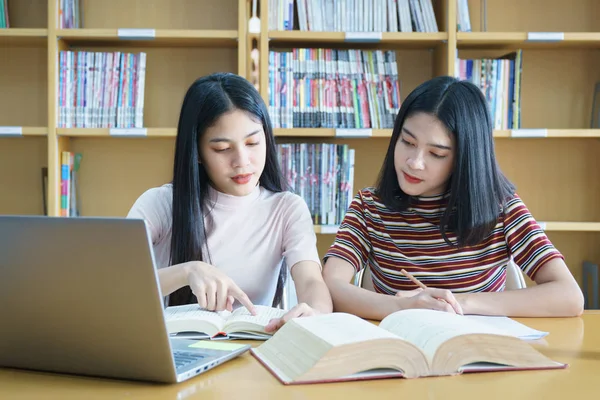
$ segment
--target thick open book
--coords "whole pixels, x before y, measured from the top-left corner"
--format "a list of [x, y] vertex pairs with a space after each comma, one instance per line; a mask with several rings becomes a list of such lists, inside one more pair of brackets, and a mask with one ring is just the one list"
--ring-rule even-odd
[[252, 316], [245, 307], [236, 308], [233, 312], [225, 311], [216, 312], [203, 310], [197, 303], [188, 305], [167, 307], [165, 311], [165, 319], [168, 332], [175, 338], [196, 339], [250, 339], [265, 340], [271, 337], [270, 333], [265, 332], [264, 328], [271, 319], [283, 316], [287, 312], [281, 309], [264, 306], [255, 306], [257, 316]]
[[294, 319], [288, 322], [266, 342], [251, 350], [252, 354], [284, 384], [294, 384], [398, 377], [413, 378], [431, 376], [453, 375], [470, 372], [565, 368], [566, 365], [551, 360], [539, 352], [529, 343], [509, 331], [485, 322], [482, 318], [475, 319], [450, 313], [417, 309], [399, 311], [386, 317], [378, 326], [353, 315], [342, 313], [334, 313]]

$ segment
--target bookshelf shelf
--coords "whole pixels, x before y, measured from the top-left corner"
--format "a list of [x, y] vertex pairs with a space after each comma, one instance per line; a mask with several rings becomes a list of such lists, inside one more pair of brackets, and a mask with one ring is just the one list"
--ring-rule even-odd
[[48, 131], [47, 127], [20, 127], [20, 133], [15, 133], [13, 128], [10, 129], [10, 133], [6, 132], [5, 127], [0, 126], [0, 138], [8, 138], [31, 137], [46, 137]]
[[[336, 130], [331, 128], [274, 128], [274, 134], [278, 137], [291, 137], [300, 138], [304, 137], [308, 138], [315, 137], [327, 137], [336, 138]], [[544, 136], [540, 139], [551, 138], [600, 138], [600, 129], [547, 129]], [[518, 137], [510, 130], [494, 130], [493, 134], [494, 138], [505, 138], [518, 139], [525, 136]], [[384, 138], [390, 138], [392, 134], [392, 129], [373, 129], [371, 137]]]
[[238, 30], [194, 30], [160, 29], [153, 30], [153, 34], [146, 29], [139, 31], [142, 36], [135, 38], [135, 31], [131, 31], [120, 34], [118, 29], [61, 29], [57, 31], [57, 37], [64, 40], [68, 45], [110, 45], [121, 44], [125, 46], [148, 47], [160, 47], [164, 46], [187, 47], [236, 47], [238, 39]]
[[23, 126], [22, 131], [23, 136], [25, 136], [42, 137], [47, 136], [48, 131], [48, 127], [24, 127]]
[[346, 32], [327, 32], [305, 31], [269, 31], [268, 36], [270, 43], [275, 44], [308, 44], [312, 45], [319, 44], [346, 43], [355, 46], [360, 46], [365, 44], [381, 46], [388, 45], [400, 45], [408, 47], [427, 48], [441, 44], [448, 39], [448, 32], [429, 33], [423, 32], [385, 32], [381, 33], [381, 40], [368, 41], [364, 42], [350, 41], [346, 40]]
[[[276, 137], [329, 137], [333, 138], [336, 137], [336, 130], [332, 128], [275, 128], [274, 133]], [[376, 137], [387, 138], [391, 137], [392, 131], [391, 129], [373, 129], [371, 137]]]
[[[546, 132], [545, 137], [541, 137], [541, 139], [548, 138], [566, 138], [564, 139], [573, 138], [600, 138], [600, 129], [547, 129]], [[510, 138], [517, 139], [513, 134], [511, 130], [494, 130], [494, 138]]]
[[557, 41], [548, 41], [528, 40], [529, 32], [458, 32], [456, 36], [457, 40], [457, 47], [460, 49], [477, 49], [512, 48], [535, 49], [574, 48], [600, 48], [600, 32], [564, 32], [564, 39]]
[[7, 28], [5, 29], [0, 29], [0, 46], [26, 45], [47, 45], [48, 30], [41, 28]]
[[0, 37], [38, 37], [43, 38], [48, 36], [48, 30], [41, 28], [7, 28], [3, 29], [0, 29]]
[[[117, 138], [120, 136], [112, 135], [109, 128], [57, 128], [56, 131], [57, 135], [65, 137], [76, 138], [90, 138], [113, 137]], [[176, 128], [146, 128], [145, 135], [139, 137], [172, 138], [176, 137]], [[126, 136], [129, 138], [135, 135], [130, 136]]]

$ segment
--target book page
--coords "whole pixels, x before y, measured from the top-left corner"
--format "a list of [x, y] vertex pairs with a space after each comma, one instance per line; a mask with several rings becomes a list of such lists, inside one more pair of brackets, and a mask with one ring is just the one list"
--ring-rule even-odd
[[502, 316], [493, 316], [469, 315], [465, 318], [489, 325], [504, 331], [509, 335], [514, 336], [523, 340], [535, 340], [540, 339], [548, 335], [548, 332], [541, 331], [534, 329], [508, 317]]
[[216, 312], [203, 309], [197, 304], [190, 304], [188, 305], [166, 307], [165, 312], [165, 319], [167, 323], [171, 323], [175, 322], [177, 326], [182, 326], [176, 322], [195, 320], [199, 320], [206, 321], [214, 325], [219, 331], [222, 330], [226, 319], [231, 313], [227, 311]]
[[505, 332], [493, 326], [484, 324], [467, 316], [438, 311], [423, 309], [412, 309], [408, 310], [403, 310], [389, 315], [381, 321], [379, 327], [397, 335], [422, 349], [431, 362], [438, 347], [446, 341], [455, 337], [467, 334], [493, 334], [506, 335]]
[[375, 325], [356, 316], [350, 314], [334, 312], [336, 313], [318, 315], [309, 317], [299, 318], [293, 321], [298, 325], [317, 336], [332, 346], [338, 346], [378, 339], [399, 339], [394, 334], [379, 328]]
[[252, 316], [246, 307], [240, 307], [233, 311], [228, 317], [224, 329], [229, 330], [231, 325], [244, 326], [238, 323], [246, 323], [262, 327], [263, 328], [274, 318], [279, 318], [286, 314], [286, 310], [267, 306], [255, 305], [255, 309], [258, 315]]

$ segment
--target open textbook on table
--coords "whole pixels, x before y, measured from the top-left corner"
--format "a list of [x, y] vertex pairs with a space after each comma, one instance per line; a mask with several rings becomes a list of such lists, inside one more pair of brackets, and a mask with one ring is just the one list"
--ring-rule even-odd
[[565, 364], [553, 361], [534, 348], [526, 339], [542, 337], [547, 333], [533, 330], [511, 319], [499, 317], [488, 318], [465, 316], [430, 310], [415, 310], [398, 311], [384, 318], [378, 326], [353, 315], [342, 313], [334, 313], [294, 319], [288, 322], [266, 342], [250, 350], [253, 355], [284, 384], [294, 384], [397, 377], [412, 378], [488, 371], [566, 368]]
[[166, 326], [171, 337], [189, 339], [246, 339], [265, 340], [271, 337], [270, 333], [265, 332], [264, 328], [271, 319], [281, 317], [288, 311], [266, 306], [255, 305], [255, 309], [258, 315], [254, 316], [244, 307], [239, 307], [232, 312], [222, 311], [217, 312], [204, 310], [197, 304], [179, 306], [172, 306], [165, 309]]

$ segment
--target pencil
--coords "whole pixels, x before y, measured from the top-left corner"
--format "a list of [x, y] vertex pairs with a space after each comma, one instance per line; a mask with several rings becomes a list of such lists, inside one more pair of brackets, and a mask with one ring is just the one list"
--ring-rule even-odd
[[414, 276], [403, 269], [400, 272], [406, 277], [418, 286], [423, 289], [427, 289], [427, 286], [421, 282], [417, 280]]

